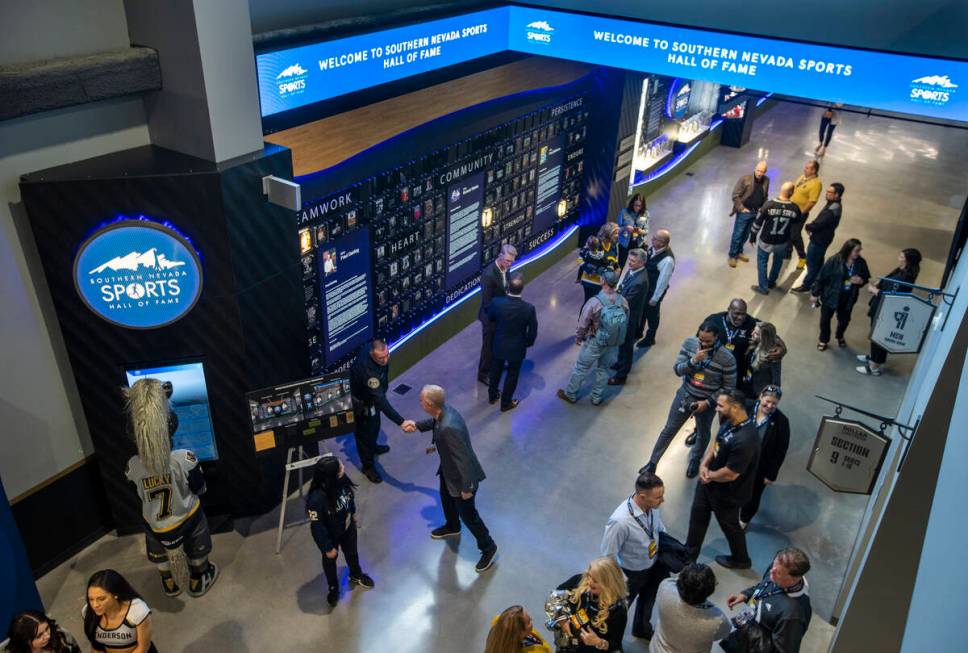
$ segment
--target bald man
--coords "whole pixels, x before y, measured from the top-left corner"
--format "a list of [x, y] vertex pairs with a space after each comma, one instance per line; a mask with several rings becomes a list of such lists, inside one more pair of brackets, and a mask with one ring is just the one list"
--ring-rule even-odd
[[[671, 235], [667, 229], [658, 229], [651, 239], [651, 246], [647, 252], [645, 268], [648, 277], [651, 296], [644, 308], [642, 319], [639, 325], [630, 325], [629, 328], [636, 327], [638, 336], [643, 338], [635, 346], [640, 348], [653, 346], [655, 342], [655, 337], [659, 323], [661, 303], [668, 289], [671, 276], [675, 268], [675, 257], [670, 247]], [[649, 328], [642, 337], [647, 324]]]
[[760, 209], [766, 202], [769, 197], [769, 191], [770, 181], [767, 175], [768, 166], [766, 160], [761, 160], [756, 165], [752, 174], [742, 176], [735, 185], [732, 194], [732, 201], [733, 207], [730, 215], [736, 215], [728, 255], [728, 265], [735, 268], [737, 259], [748, 263], [749, 258], [743, 254], [743, 246], [749, 235], [752, 224]]
[[[757, 255], [758, 273], [758, 284], [751, 287], [756, 292], [765, 296], [776, 285], [785, 255], [790, 246], [793, 228], [803, 219], [800, 209], [791, 199], [795, 189], [794, 183], [789, 181], [782, 184], [778, 198], [766, 202], [760, 210], [752, 226], [749, 242], [754, 243], [759, 239]], [[774, 258], [768, 274], [767, 267], [771, 254]]]

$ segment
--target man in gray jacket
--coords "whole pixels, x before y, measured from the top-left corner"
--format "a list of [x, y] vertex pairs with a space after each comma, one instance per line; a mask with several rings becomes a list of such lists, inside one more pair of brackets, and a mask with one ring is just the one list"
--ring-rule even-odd
[[433, 431], [433, 439], [428, 454], [436, 449], [440, 457], [440, 465], [437, 473], [440, 478], [440, 496], [446, 523], [430, 532], [433, 540], [460, 535], [461, 520], [474, 535], [482, 555], [475, 568], [479, 573], [491, 568], [498, 548], [477, 510], [475, 504], [475, 497], [479, 484], [486, 476], [471, 446], [469, 431], [463, 418], [453, 407], [446, 405], [444, 388], [434, 385], [425, 385], [420, 392], [420, 407], [433, 418], [416, 423], [416, 428], [422, 432]]
[[708, 444], [714, 415], [717, 394], [723, 391], [730, 391], [736, 389], [736, 363], [732, 353], [725, 347], [721, 346], [720, 337], [721, 325], [714, 322], [706, 322], [700, 327], [696, 337], [688, 338], [684, 341], [673, 368], [676, 375], [682, 377], [683, 381], [673, 400], [665, 425], [659, 435], [648, 463], [640, 469], [640, 473], [648, 472], [655, 473], [657, 465], [668, 446], [691, 415], [695, 416], [697, 438], [692, 447], [686, 477], [693, 478], [698, 474], [700, 462]]

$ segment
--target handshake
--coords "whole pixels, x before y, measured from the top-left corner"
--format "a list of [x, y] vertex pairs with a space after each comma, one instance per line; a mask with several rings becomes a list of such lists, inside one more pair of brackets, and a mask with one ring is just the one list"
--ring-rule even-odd
[[416, 421], [412, 420], [405, 420], [401, 425], [402, 430], [407, 433], [413, 433], [417, 431]]

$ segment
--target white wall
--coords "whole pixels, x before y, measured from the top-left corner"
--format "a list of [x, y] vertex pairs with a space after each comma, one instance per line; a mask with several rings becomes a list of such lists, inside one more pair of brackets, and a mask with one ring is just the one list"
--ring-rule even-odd
[[[77, 463], [93, 451], [55, 318], [45, 321], [44, 311], [51, 303], [43, 274], [28, 271], [32, 238], [22, 243], [14, 224], [12, 205], [21, 201], [17, 183], [21, 174], [149, 143], [142, 100], [134, 96], [0, 122], [0, 328], [0, 419], [3, 454], [0, 458], [0, 475], [11, 500]], [[46, 0], [39, 2], [0, 0], [5, 37], [0, 40], [0, 65], [57, 57], [85, 54], [128, 46], [128, 35], [121, 0]]]

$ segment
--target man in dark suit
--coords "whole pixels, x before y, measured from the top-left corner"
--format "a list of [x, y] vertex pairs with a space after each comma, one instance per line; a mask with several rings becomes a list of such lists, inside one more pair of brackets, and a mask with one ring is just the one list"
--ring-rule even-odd
[[494, 298], [506, 296], [507, 281], [506, 274], [518, 255], [514, 245], [504, 244], [496, 260], [483, 271], [481, 277], [481, 303], [478, 317], [481, 322], [483, 339], [478, 372], [478, 379], [482, 383], [490, 386], [490, 371], [492, 362], [493, 340], [496, 325], [487, 317], [487, 310]]
[[[500, 411], [506, 412], [516, 407], [518, 402], [513, 396], [517, 386], [520, 370], [526, 355], [526, 350], [535, 343], [538, 328], [535, 307], [521, 298], [524, 286], [523, 275], [516, 272], [508, 275], [507, 295], [503, 297], [495, 297], [485, 313], [495, 326], [489, 388], [489, 401], [492, 405], [501, 399]], [[499, 382], [506, 364], [507, 370], [503, 391], [500, 391]]]
[[483, 470], [472, 448], [468, 429], [461, 415], [453, 408], [445, 403], [445, 392], [440, 386], [427, 385], [422, 388], [420, 395], [421, 408], [433, 418], [416, 423], [416, 428], [422, 432], [433, 431], [433, 441], [428, 453], [436, 449], [440, 456], [440, 465], [437, 473], [440, 478], [440, 496], [446, 523], [430, 532], [433, 540], [460, 535], [461, 520], [475, 536], [481, 557], [475, 568], [479, 573], [491, 568], [498, 548], [477, 510], [475, 504], [475, 496], [480, 482], [486, 478]]
[[[628, 325], [639, 325], [643, 319], [645, 307], [648, 301], [650, 288], [648, 276], [644, 269], [647, 258], [646, 252], [640, 248], [629, 250], [627, 267], [628, 268], [618, 287], [618, 292], [627, 300], [629, 307]], [[613, 368], [617, 373], [608, 381], [608, 385], [624, 385], [632, 366], [634, 345], [638, 335], [635, 328], [630, 326], [626, 331], [626, 337], [619, 349], [618, 360]]]

